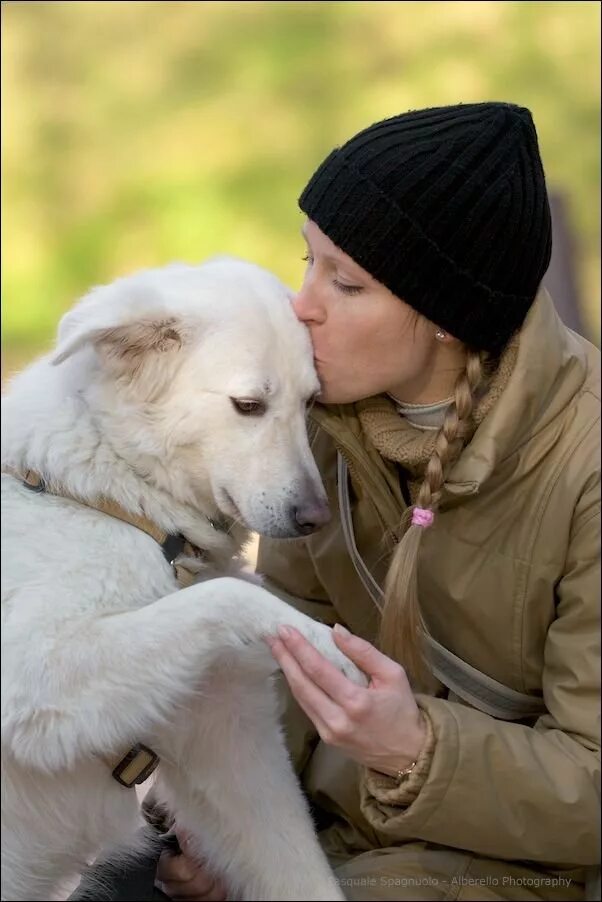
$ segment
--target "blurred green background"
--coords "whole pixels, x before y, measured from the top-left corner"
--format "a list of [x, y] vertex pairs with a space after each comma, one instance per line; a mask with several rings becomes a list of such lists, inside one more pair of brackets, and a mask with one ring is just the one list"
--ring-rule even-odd
[[3, 179], [2, 218], [3, 368], [5, 375], [51, 345], [59, 316], [87, 288], [128, 271], [176, 259], [197, 261], [215, 253], [233, 253], [265, 265], [293, 286], [299, 283], [303, 269], [297, 196], [317, 164], [332, 147], [375, 120], [410, 108], [484, 99], [505, 99], [529, 106], [535, 118], [549, 184], [565, 194], [573, 234], [584, 328], [594, 341], [599, 341], [599, 108], [600, 4], [594, 2], [173, 2], [10, 2], [2, 3], [3, 71]]

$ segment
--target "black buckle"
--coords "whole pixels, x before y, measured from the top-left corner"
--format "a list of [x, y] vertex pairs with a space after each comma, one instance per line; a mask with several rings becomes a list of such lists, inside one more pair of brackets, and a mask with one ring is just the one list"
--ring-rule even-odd
[[24, 478], [22, 481], [23, 486], [29, 490], [34, 493], [46, 493], [46, 485], [43, 479], [41, 477], [40, 480], [37, 484], [33, 484], [28, 482]]
[[112, 772], [113, 778], [127, 789], [142, 783], [155, 771], [160, 759], [156, 753], [143, 744], [136, 744], [127, 753], [116, 766]]
[[176, 558], [182, 553], [186, 540], [183, 535], [179, 534], [177, 535], [168, 535], [163, 543], [161, 547], [164, 555], [168, 563], [173, 566]]

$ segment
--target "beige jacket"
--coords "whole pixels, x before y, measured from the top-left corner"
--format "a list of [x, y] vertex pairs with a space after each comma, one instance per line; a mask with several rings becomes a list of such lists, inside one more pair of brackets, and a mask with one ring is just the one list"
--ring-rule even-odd
[[[533, 723], [506, 723], [438, 693], [417, 696], [432, 728], [432, 737], [412, 786], [397, 788], [395, 782], [347, 762], [337, 750], [323, 744], [293, 704], [289, 713], [290, 745], [308, 795], [333, 821], [322, 837], [329, 854], [351, 855], [419, 840], [498, 859], [526, 861], [551, 870], [588, 865], [599, 862], [600, 722], [600, 538], [599, 352], [561, 324], [549, 296], [541, 291], [524, 325], [506, 384], [448, 477], [435, 525], [425, 534], [418, 568], [421, 607], [431, 635], [466, 662], [518, 692], [543, 696], [547, 712]], [[359, 552], [381, 585], [405, 503], [400, 486], [400, 467], [377, 450], [374, 442], [402, 460], [409, 427], [382, 398], [362, 404], [317, 409], [314, 417], [319, 426], [313, 446], [334, 512], [332, 523], [308, 539], [295, 541], [262, 540], [257, 565], [276, 592], [325, 622], [342, 622], [358, 635], [374, 639], [378, 613], [349, 559], [337, 514], [336, 449], [342, 453], [352, 473], [353, 524]]]

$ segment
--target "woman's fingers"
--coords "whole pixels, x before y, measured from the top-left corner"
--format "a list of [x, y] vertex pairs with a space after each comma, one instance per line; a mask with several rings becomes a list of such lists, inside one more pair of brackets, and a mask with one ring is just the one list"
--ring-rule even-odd
[[191, 885], [184, 885], [184, 889], [178, 889], [179, 884], [168, 884], [164, 885], [164, 890], [173, 902], [227, 902], [228, 895], [224, 886], [220, 881], [216, 881], [213, 887], [205, 893], [200, 894], [193, 889]]
[[343, 706], [360, 693], [364, 691], [353, 683], [316, 649], [305, 638], [299, 631], [292, 627], [281, 627], [278, 631], [279, 638], [301, 666], [306, 675], [334, 702], [338, 705]]
[[179, 883], [187, 883], [199, 875], [199, 869], [203, 867], [195, 862], [185, 854], [176, 854], [166, 851], [161, 854], [157, 869], [157, 879], [162, 882]]
[[179, 900], [210, 902], [225, 902], [227, 895], [226, 887], [222, 880], [214, 876], [203, 863], [199, 863], [183, 850], [182, 854], [175, 855], [169, 852], [164, 852], [160, 857], [157, 869], [157, 879], [161, 885], [162, 890], [175, 902]]
[[351, 633], [339, 624], [336, 624], [333, 631], [335, 641], [340, 650], [358, 666], [363, 672], [374, 680], [387, 683], [398, 682], [406, 679], [404, 669], [395, 661], [385, 655], [369, 642]]
[[333, 725], [340, 722], [342, 711], [307, 675], [294, 656], [278, 638], [269, 643], [274, 656], [280, 665], [295, 698], [303, 710], [313, 723], [321, 737], [325, 739], [332, 734]]

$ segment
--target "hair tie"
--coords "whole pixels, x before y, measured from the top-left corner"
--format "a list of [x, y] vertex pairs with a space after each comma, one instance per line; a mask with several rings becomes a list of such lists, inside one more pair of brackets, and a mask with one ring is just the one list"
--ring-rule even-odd
[[412, 517], [411, 525], [427, 528], [431, 526], [434, 520], [434, 512], [431, 510], [418, 507], [414, 507]]

